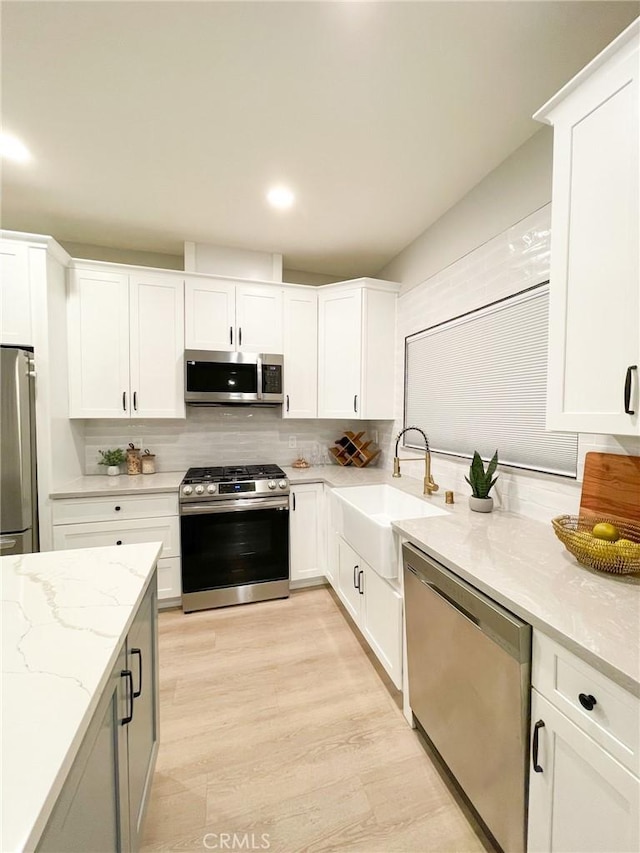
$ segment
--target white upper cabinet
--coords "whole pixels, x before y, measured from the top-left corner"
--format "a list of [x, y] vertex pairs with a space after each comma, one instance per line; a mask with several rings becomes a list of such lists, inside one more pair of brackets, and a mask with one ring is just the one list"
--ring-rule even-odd
[[128, 418], [130, 402], [129, 379], [129, 288], [127, 274], [103, 270], [89, 270], [78, 269], [70, 271], [68, 295], [69, 383], [69, 413], [71, 418]]
[[193, 278], [186, 278], [185, 293], [185, 348], [215, 351], [238, 351], [273, 353], [280, 354], [283, 350], [283, 303], [282, 286], [256, 283], [242, 283], [218, 279]]
[[104, 267], [71, 270], [68, 293], [70, 418], [178, 418], [185, 417], [183, 367], [184, 334], [183, 297], [183, 278], [174, 274], [125, 272]]
[[211, 280], [199, 278], [187, 278], [185, 282], [185, 348], [190, 349], [216, 351], [234, 351], [235, 315], [235, 284], [220, 280]]
[[130, 277], [129, 291], [130, 353], [130, 381], [132, 397], [133, 416], [148, 418], [161, 418], [184, 417], [184, 380], [183, 376], [184, 320], [183, 281], [179, 277], [160, 274], [137, 274]]
[[318, 392], [318, 418], [392, 419], [394, 415], [395, 343], [395, 329], [397, 294], [400, 285], [369, 279], [363, 279], [334, 286], [324, 286], [319, 294]]
[[638, 132], [640, 23], [636, 21], [534, 116], [554, 126], [551, 281], [547, 421], [548, 429], [627, 435], [640, 435], [640, 403], [639, 136]]
[[18, 345], [29, 346], [33, 344], [31, 318], [31, 294], [27, 245], [16, 241], [2, 240], [0, 244], [0, 301], [1, 343], [7, 345]]
[[318, 295], [315, 288], [302, 287], [287, 288], [284, 293], [284, 404], [282, 412], [284, 418], [317, 418], [318, 368]]

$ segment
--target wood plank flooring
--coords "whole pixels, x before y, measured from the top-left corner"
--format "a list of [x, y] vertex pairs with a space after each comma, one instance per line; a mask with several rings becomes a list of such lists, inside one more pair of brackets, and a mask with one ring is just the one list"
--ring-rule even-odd
[[322, 587], [297, 591], [288, 599], [184, 615], [181, 611], [163, 612], [159, 619], [160, 646], [161, 744], [145, 828], [143, 851], [235, 850], [267, 849], [273, 853], [348, 851], [355, 853], [474, 853], [493, 849], [424, 748], [417, 733], [409, 727], [400, 710], [400, 696], [369, 654], [331, 591]]

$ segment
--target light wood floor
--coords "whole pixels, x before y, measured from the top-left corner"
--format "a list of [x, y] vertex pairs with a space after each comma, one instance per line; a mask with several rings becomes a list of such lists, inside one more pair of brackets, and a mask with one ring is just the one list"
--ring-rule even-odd
[[316, 588], [294, 592], [289, 599], [182, 615], [181, 610], [160, 613], [161, 744], [145, 829], [144, 850], [268, 849], [274, 853], [353, 851], [360, 853], [466, 853], [493, 850], [424, 749], [418, 735], [408, 725], [400, 709], [400, 695], [372, 662], [330, 590]]

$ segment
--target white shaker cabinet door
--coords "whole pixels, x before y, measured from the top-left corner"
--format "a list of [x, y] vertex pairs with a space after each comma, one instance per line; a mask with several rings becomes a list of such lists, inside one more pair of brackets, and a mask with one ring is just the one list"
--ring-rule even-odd
[[33, 344], [32, 338], [30, 281], [28, 255], [28, 245], [15, 241], [1, 240], [0, 245], [0, 297], [1, 343], [5, 345], [28, 346]]
[[284, 388], [285, 398], [282, 412], [283, 418], [317, 418], [318, 370], [318, 297], [315, 291], [300, 287], [300, 289], [287, 289], [284, 294]]
[[279, 354], [283, 353], [283, 293], [281, 287], [258, 284], [237, 284], [236, 289], [236, 313], [237, 337], [234, 348], [241, 351]]
[[320, 563], [322, 550], [320, 533], [321, 505], [323, 490], [322, 484], [301, 484], [291, 487], [290, 506], [290, 557], [291, 579], [293, 581], [322, 576], [323, 572]]
[[359, 556], [341, 537], [338, 543], [338, 594], [349, 614], [360, 628], [362, 594], [360, 591], [363, 587], [361, 581], [361, 572], [364, 573], [363, 564]]
[[143, 418], [185, 418], [184, 387], [184, 305], [183, 278], [178, 276], [149, 274], [132, 276], [130, 280], [130, 314], [131, 348], [130, 358], [131, 416]]
[[232, 351], [236, 348], [235, 311], [235, 283], [222, 280], [211, 280], [196, 278], [187, 278], [185, 282], [185, 349], [216, 351]]
[[71, 271], [68, 286], [69, 393], [69, 412], [71, 418], [129, 418], [130, 403], [129, 364], [129, 330], [128, 275], [109, 271], [77, 269]]
[[627, 853], [640, 849], [640, 781], [536, 691], [532, 690], [531, 724], [532, 728], [532, 759], [536, 759], [537, 770], [530, 764], [528, 836], [528, 850], [533, 853]]
[[318, 407], [318, 418], [341, 418], [357, 419], [361, 417], [361, 374], [362, 354], [361, 350], [362, 296], [360, 289], [319, 293], [319, 359], [318, 380], [319, 384]]
[[364, 562], [364, 573], [360, 586], [364, 587], [362, 621], [362, 630], [370, 645], [397, 688], [401, 690], [402, 680], [402, 597], [399, 591], [393, 588], [369, 566]]
[[553, 203], [547, 425], [549, 429], [597, 433], [640, 435], [640, 388], [639, 151], [638, 114], [640, 98], [637, 33], [558, 102], [542, 110], [540, 116], [554, 126]]

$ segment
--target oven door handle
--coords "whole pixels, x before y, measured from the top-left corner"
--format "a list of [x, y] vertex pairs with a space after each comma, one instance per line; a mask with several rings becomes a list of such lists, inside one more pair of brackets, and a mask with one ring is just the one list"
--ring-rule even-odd
[[181, 505], [180, 510], [180, 515], [184, 516], [188, 515], [211, 514], [227, 513], [231, 512], [265, 510], [272, 509], [288, 509], [289, 505], [288, 497], [281, 498], [263, 498], [241, 499], [230, 501], [222, 501], [202, 503], [186, 504]]

